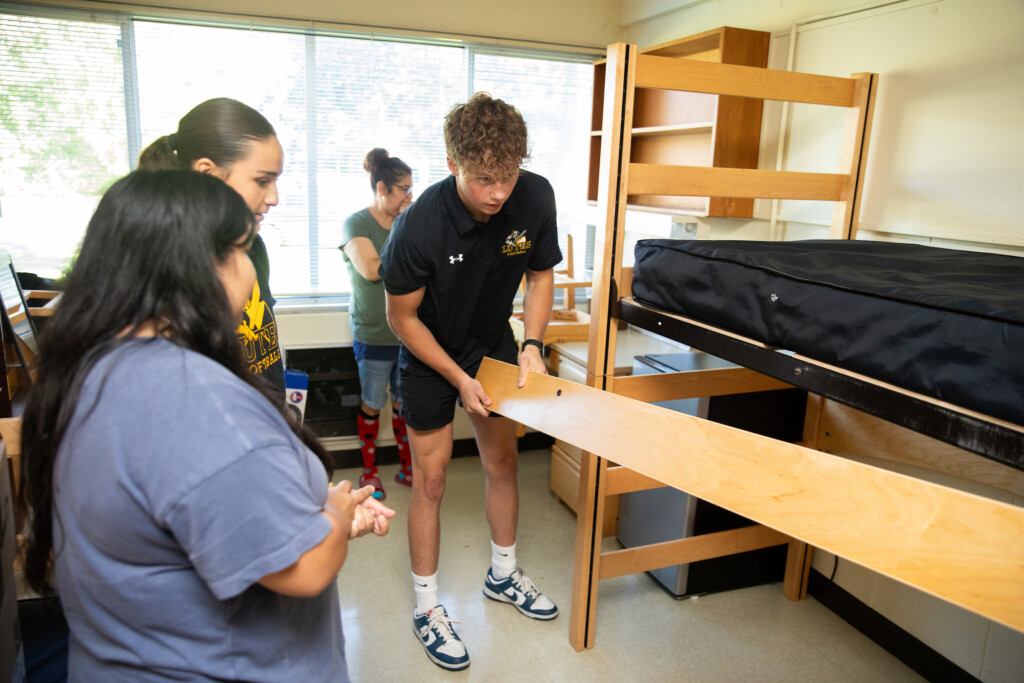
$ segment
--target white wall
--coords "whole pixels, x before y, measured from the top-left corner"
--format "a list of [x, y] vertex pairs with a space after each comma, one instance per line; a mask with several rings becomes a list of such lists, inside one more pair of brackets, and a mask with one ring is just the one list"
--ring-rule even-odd
[[[1024, 50], [1020, 48], [1024, 25], [1024, 3], [1017, 0], [904, 0], [872, 9], [863, 2], [812, 0], [678, 2], [646, 0], [620, 4], [624, 39], [644, 47], [723, 25], [773, 31], [770, 67], [786, 68], [791, 26], [797, 25], [794, 47], [794, 70], [840, 76], [872, 70], [880, 75], [861, 216], [861, 238], [929, 242], [969, 249], [1024, 253], [1024, 135], [1020, 135], [1020, 121], [1024, 120]], [[785, 170], [837, 171], [840, 114], [810, 105], [795, 105], [786, 131]], [[819, 236], [830, 218], [830, 204], [809, 202], [781, 202], [781, 237]], [[767, 106], [761, 168], [775, 168], [779, 105]], [[715, 236], [737, 237], [748, 231], [764, 233], [765, 225], [721, 220], [712, 221]], [[771, 202], [759, 202], [755, 214], [766, 220], [771, 214]]]

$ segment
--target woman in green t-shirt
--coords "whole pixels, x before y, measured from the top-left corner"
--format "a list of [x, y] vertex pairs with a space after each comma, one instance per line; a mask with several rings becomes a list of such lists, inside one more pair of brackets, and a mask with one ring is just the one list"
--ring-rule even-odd
[[384, 286], [378, 274], [379, 255], [395, 218], [412, 203], [412, 171], [408, 165], [381, 148], [374, 148], [365, 156], [364, 169], [370, 174], [370, 184], [375, 194], [370, 205], [348, 217], [344, 222], [340, 247], [349, 272], [352, 289], [349, 309], [354, 351], [359, 369], [362, 401], [357, 419], [364, 469], [360, 479], [360, 487], [371, 484], [375, 489], [374, 497], [384, 500], [385, 496], [379, 477], [375, 460], [380, 411], [387, 402], [389, 385], [392, 404], [392, 424], [402, 467], [394, 479], [407, 486], [412, 486], [412, 467], [407, 434], [399, 397], [398, 360], [399, 341], [389, 328], [386, 318]]

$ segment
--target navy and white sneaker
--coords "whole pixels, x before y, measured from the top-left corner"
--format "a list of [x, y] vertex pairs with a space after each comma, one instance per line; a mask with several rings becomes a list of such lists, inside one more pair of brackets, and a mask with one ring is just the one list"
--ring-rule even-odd
[[528, 617], [539, 620], [551, 620], [558, 616], [558, 609], [548, 598], [538, 591], [532, 582], [518, 567], [508, 578], [501, 580], [496, 580], [489, 569], [486, 576], [483, 591], [484, 595], [496, 601], [509, 603], [514, 605], [518, 611]]
[[469, 656], [464, 645], [451, 626], [453, 620], [449, 618], [444, 607], [439, 605], [422, 615], [417, 615], [414, 609], [414, 631], [422, 644], [429, 659], [442, 668], [455, 671], [467, 668], [470, 664]]

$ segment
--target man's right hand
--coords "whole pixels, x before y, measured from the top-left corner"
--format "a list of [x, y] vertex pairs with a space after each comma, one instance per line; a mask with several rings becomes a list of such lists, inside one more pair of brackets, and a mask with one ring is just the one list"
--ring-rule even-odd
[[469, 412], [475, 414], [486, 417], [490, 414], [489, 405], [491, 404], [491, 400], [487, 395], [479, 382], [473, 378], [467, 376], [466, 380], [458, 387], [463, 407]]

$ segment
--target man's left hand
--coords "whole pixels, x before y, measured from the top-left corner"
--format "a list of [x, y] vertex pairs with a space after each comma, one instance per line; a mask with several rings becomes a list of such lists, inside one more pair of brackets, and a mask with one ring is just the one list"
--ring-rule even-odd
[[525, 385], [527, 376], [531, 372], [535, 372], [543, 374], [548, 374], [547, 369], [539, 349], [535, 346], [531, 345], [527, 345], [521, 352], [519, 356], [519, 366], [518, 387], [521, 388]]

